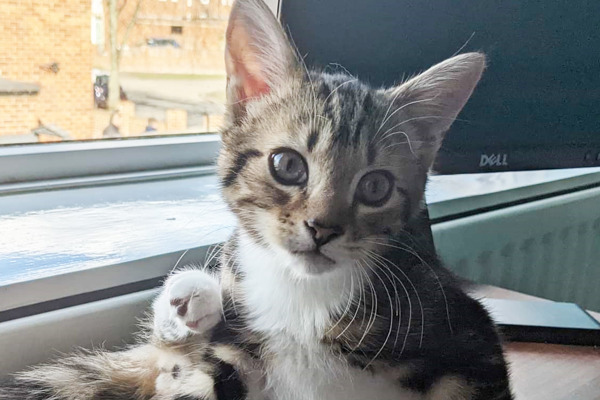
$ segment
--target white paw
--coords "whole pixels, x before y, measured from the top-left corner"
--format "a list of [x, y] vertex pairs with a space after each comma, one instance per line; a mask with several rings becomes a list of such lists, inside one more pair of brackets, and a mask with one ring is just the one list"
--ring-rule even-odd
[[165, 284], [163, 302], [169, 302], [163, 305], [169, 308], [168, 314], [170, 320], [174, 322], [183, 330], [189, 330], [195, 333], [203, 333], [208, 331], [216, 325], [221, 319], [221, 294], [218, 281], [213, 277], [204, 271], [200, 270], [190, 270], [177, 273], [168, 278]]

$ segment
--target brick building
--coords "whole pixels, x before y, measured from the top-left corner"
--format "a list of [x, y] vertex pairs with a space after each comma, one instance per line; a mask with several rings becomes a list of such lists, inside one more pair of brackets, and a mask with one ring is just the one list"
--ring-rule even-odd
[[[0, 144], [70, 139], [101, 138], [101, 131], [107, 125], [108, 113], [93, 108], [92, 68], [109, 69], [109, 44], [108, 9], [106, 0], [1, 0], [0, 5]], [[224, 33], [233, 0], [118, 0], [119, 13], [118, 26], [119, 43], [123, 43], [123, 35], [129, 30], [127, 39], [122, 47], [121, 72], [149, 73], [190, 74], [207, 76], [200, 101], [221, 102], [221, 86], [211, 81], [224, 81]], [[126, 136], [137, 134], [140, 125], [147, 123], [147, 117], [136, 115], [135, 110], [131, 110], [131, 128], [123, 131]], [[209, 111], [203, 128], [198, 128], [192, 116], [189, 120], [194, 129], [211, 129], [221, 116]], [[165, 117], [160, 130], [182, 131], [183, 122], [171, 123]], [[149, 87], [153, 87], [152, 77], [147, 77]], [[176, 44], [160, 45], [166, 40]], [[130, 110], [129, 105], [125, 104], [123, 109]]]
[[[194, 74], [223, 74], [225, 68], [223, 59], [224, 47], [224, 34], [233, 0], [121, 0], [122, 9], [119, 15], [119, 43], [123, 44], [121, 71], [128, 72]], [[95, 65], [106, 69], [109, 64], [109, 42], [108, 11], [104, 5], [104, 25], [101, 30], [105, 40], [97, 40], [98, 50], [96, 54]], [[132, 26], [126, 38], [127, 27], [131, 22]]]
[[90, 0], [57, 1], [53, 0], [1, 0], [0, 5], [0, 142], [13, 142], [34, 141], [39, 137], [43, 140], [52, 139], [51, 135], [33, 135], [33, 130], [41, 124], [60, 134], [75, 139], [88, 137], [92, 129], [92, 112], [93, 102], [91, 77], [93, 48], [90, 40], [91, 8]]

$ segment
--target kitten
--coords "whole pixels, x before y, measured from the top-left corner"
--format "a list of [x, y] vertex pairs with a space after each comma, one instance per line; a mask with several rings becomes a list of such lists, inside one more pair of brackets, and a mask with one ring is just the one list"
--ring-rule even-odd
[[223, 196], [240, 224], [221, 252], [218, 275], [206, 270], [188, 269], [171, 274], [153, 306], [154, 318], [148, 337], [138, 346], [122, 352], [81, 354], [18, 375], [13, 385], [5, 389], [0, 399], [176, 399], [365, 400], [511, 399], [506, 363], [496, 329], [482, 306], [464, 293], [455, 279], [420, 242], [415, 225], [421, 211], [427, 176], [444, 135], [474, 89], [486, 64], [480, 53], [458, 55], [397, 86], [387, 89], [373, 89], [350, 75], [307, 70], [298, 59], [279, 24], [261, 0], [238, 0], [232, 9], [226, 39], [229, 109], [218, 166]]

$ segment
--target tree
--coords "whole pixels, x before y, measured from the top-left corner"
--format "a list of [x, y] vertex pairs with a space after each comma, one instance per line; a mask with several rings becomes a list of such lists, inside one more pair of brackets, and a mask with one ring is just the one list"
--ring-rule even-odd
[[119, 74], [122, 51], [125, 44], [126, 44], [132, 29], [137, 21], [138, 14], [142, 4], [143, 0], [137, 0], [132, 14], [128, 19], [125, 29], [119, 41], [119, 25], [120, 17], [123, 11], [133, 0], [105, 0], [108, 4], [109, 24], [110, 69], [110, 75], [108, 89], [108, 109], [113, 110], [118, 107], [120, 99], [120, 78]]

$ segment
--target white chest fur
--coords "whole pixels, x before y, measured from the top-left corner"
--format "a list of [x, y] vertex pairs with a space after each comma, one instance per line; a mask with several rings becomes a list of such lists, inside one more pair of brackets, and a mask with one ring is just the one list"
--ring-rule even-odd
[[324, 275], [306, 278], [298, 278], [284, 263], [292, 261], [283, 257], [275, 257], [267, 250], [258, 247], [242, 236], [239, 251], [240, 268], [245, 273], [240, 289], [243, 299], [238, 299], [248, 308], [250, 328], [262, 333], [266, 338], [269, 355], [267, 378], [270, 398], [278, 400], [368, 400], [373, 399], [388, 400], [417, 399], [421, 397], [402, 389], [397, 383], [382, 376], [375, 376], [371, 373], [348, 367], [345, 361], [329, 353], [319, 340], [331, 325], [332, 311], [343, 311], [353, 293], [352, 275], [349, 268], [340, 267]]
[[322, 275], [307, 277], [299, 277], [286, 264], [294, 261], [284, 254], [275, 256], [269, 251], [255, 245], [242, 235], [239, 251], [239, 267], [245, 273], [240, 289], [241, 294], [250, 314], [251, 327], [263, 333], [274, 334], [284, 333], [291, 336], [300, 343], [312, 343], [314, 339], [320, 337], [329, 326], [332, 312], [341, 311], [347, 306], [352, 290], [350, 269], [340, 268]]
[[[419, 395], [404, 390], [394, 381], [383, 376], [374, 375], [369, 372], [347, 367], [344, 361], [333, 357], [322, 349], [317, 347], [291, 346], [282, 350], [280, 346], [276, 345], [279, 349], [277, 353], [273, 353], [273, 357], [268, 374], [268, 379], [270, 398], [280, 400], [406, 400], [421, 399]], [[271, 338], [270, 343], [278, 340]]]

